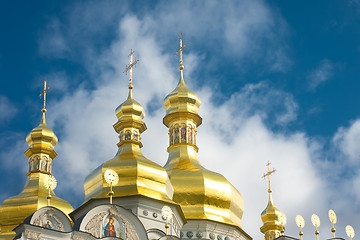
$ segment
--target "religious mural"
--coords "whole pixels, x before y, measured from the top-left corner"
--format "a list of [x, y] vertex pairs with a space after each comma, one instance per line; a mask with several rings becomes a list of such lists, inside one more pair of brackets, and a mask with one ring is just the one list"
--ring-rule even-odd
[[125, 133], [125, 140], [131, 140], [131, 131], [130, 130], [126, 130]]
[[176, 143], [174, 144], [179, 143], [179, 127], [176, 123], [174, 131], [174, 143]]
[[124, 224], [121, 220], [120, 223], [117, 218], [113, 216], [108, 216], [104, 218], [103, 223], [103, 227], [102, 231], [103, 235], [102, 237], [114, 237], [121, 238], [125, 237], [125, 229]]
[[47, 229], [52, 229], [52, 225], [50, 221], [48, 220], [45, 222], [47, 223], [42, 226]]
[[134, 130], [133, 139], [133, 140], [138, 141], [139, 141], [139, 134], [137, 130]]
[[169, 137], [170, 141], [170, 145], [174, 144], [173, 143], [173, 129], [170, 129]]
[[47, 171], [48, 159], [46, 156], [43, 156], [41, 161], [40, 168], [41, 171]]
[[182, 124], [181, 131], [181, 141], [182, 143], [186, 143], [186, 128], [185, 124]]
[[39, 169], [39, 165], [40, 157], [39, 156], [35, 156], [33, 162], [33, 166], [32, 171], [40, 170]]
[[187, 134], [188, 138], [188, 143], [192, 143], [192, 130], [191, 126], [189, 127], [188, 128], [188, 136]]

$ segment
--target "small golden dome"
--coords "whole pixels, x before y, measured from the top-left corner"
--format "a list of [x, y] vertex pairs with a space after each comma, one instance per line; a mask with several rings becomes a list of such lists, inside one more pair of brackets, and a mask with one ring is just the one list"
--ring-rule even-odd
[[46, 125], [45, 115], [46, 109], [42, 109], [43, 114], [42, 117], [41, 122], [38, 126], [31, 131], [26, 138], [26, 140], [29, 146], [29, 148], [25, 153], [25, 154], [28, 158], [32, 156], [30, 155], [43, 153], [45, 154], [49, 154], [50, 158], [54, 159], [57, 155], [57, 154], [54, 149], [54, 146], [58, 143], [58, 139], [54, 132]]
[[145, 117], [145, 113], [143, 107], [135, 100], [133, 98], [132, 90], [133, 86], [129, 84], [129, 94], [127, 100], [118, 106], [115, 111], [116, 115], [119, 120], [124, 118], [125, 119], [129, 118], [132, 119], [142, 120]]
[[[263, 211], [261, 214], [261, 218], [264, 225], [260, 228], [261, 232], [265, 234], [265, 239], [273, 239], [279, 236], [281, 232], [284, 228], [281, 221], [282, 217], [284, 214], [274, 206], [273, 201], [272, 203], [271, 195], [269, 195], [269, 201], [267, 206]], [[271, 194], [271, 190], [270, 189], [269, 194]]]
[[190, 90], [187, 87], [183, 78], [182, 71], [180, 80], [176, 88], [166, 97], [164, 101], [164, 105], [166, 112], [166, 116], [164, 119], [164, 123], [168, 128], [171, 120], [172, 122], [173, 115], [184, 113], [190, 114], [194, 114], [194, 116], [198, 116], [195, 120], [198, 126], [202, 123], [201, 118], [198, 115], [198, 113], [201, 102], [198, 96]]

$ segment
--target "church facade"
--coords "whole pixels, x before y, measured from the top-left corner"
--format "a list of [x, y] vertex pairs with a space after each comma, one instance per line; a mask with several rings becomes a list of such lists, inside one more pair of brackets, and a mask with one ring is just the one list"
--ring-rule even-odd
[[[32, 130], [26, 139], [29, 146], [25, 153], [29, 160], [28, 165], [27, 181], [23, 191], [18, 195], [5, 200], [0, 207], [0, 239], [72, 239], [76, 240], [99, 239], [154, 240], [166, 239], [251, 240], [251, 236], [242, 228], [241, 223], [244, 207], [242, 196], [234, 186], [222, 175], [204, 168], [198, 159], [197, 128], [202, 124], [202, 119], [198, 112], [201, 103], [197, 95], [186, 86], [183, 74], [182, 50], [184, 49], [180, 38], [180, 80], [175, 89], [165, 97], [164, 104], [166, 113], [162, 123], [169, 129], [168, 161], [163, 167], [146, 158], [142, 153], [141, 133], [147, 129], [143, 119], [145, 114], [142, 106], [134, 99], [132, 81], [132, 68], [138, 62], [133, 60], [133, 51], [130, 55], [130, 64], [127, 69], [130, 73], [130, 80], [128, 97], [115, 111], [118, 120], [113, 126], [119, 138], [117, 155], [104, 162], [88, 175], [84, 182], [85, 200], [81, 206], [74, 210], [67, 201], [56, 197], [53, 191], [56, 183], [51, 174], [52, 162], [57, 155], [54, 148], [58, 140], [54, 132], [46, 126], [45, 113], [45, 98], [47, 89], [44, 85], [44, 106], [40, 125]], [[273, 206], [269, 185], [269, 204], [262, 214], [264, 225], [261, 230], [269, 240], [280, 236], [284, 228], [280, 220], [283, 214]], [[112, 170], [115, 174], [106, 179], [106, 170]], [[119, 181], [115, 181], [116, 176], [120, 177]]]

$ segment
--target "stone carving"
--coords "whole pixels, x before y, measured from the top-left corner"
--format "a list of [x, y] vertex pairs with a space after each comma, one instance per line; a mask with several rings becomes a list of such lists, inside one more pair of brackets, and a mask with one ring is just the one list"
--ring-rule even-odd
[[40, 240], [41, 238], [41, 233], [34, 232], [29, 230], [25, 230], [24, 234], [27, 239], [34, 240]]
[[100, 226], [103, 219], [108, 213], [107, 212], [103, 212], [94, 216], [87, 224], [85, 228], [85, 230], [91, 234], [95, 237], [97, 238], [101, 238]]

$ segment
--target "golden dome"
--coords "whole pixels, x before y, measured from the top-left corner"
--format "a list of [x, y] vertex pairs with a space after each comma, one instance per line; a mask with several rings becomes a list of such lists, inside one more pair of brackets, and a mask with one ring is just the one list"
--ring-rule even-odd
[[57, 153], [55, 152], [54, 147], [57, 144], [58, 140], [57, 136], [54, 133], [46, 124], [45, 115], [46, 109], [42, 109], [43, 114], [42, 116], [41, 123], [35, 128], [30, 132], [26, 138], [26, 140], [29, 146], [29, 148], [25, 153], [25, 155], [29, 158], [33, 154], [45, 153], [49, 154], [52, 159], [56, 157]]
[[[269, 201], [267, 206], [261, 214], [261, 218], [264, 225], [260, 228], [261, 232], [265, 234], [265, 239], [273, 239], [280, 236], [281, 231], [283, 231], [284, 227], [281, 222], [282, 217], [284, 214], [274, 206], [270, 194], [269, 199]], [[271, 193], [271, 190], [268, 192]]]
[[[183, 112], [195, 114], [197, 115], [201, 102], [197, 95], [188, 89], [185, 83], [183, 78], [183, 74], [181, 74], [180, 80], [176, 88], [165, 98], [164, 103], [165, 108], [166, 112], [166, 115], [171, 115], [169, 114]], [[164, 122], [168, 127], [168, 122]], [[202, 124], [200, 122], [198, 125]]]
[[119, 183], [112, 187], [114, 192], [113, 198], [125, 196], [140, 195], [167, 202], [173, 203], [172, 199], [173, 190], [166, 171], [159, 165], [151, 161], [144, 157], [141, 151], [142, 147], [140, 133], [146, 130], [146, 125], [142, 120], [144, 116], [144, 112], [142, 107], [138, 102], [133, 99], [132, 92], [132, 86], [130, 83], [129, 90], [129, 95], [127, 100], [116, 109], [116, 114], [119, 120], [114, 124], [114, 128], [119, 135], [120, 140], [118, 144], [119, 150], [115, 157], [105, 162], [96, 169], [86, 178], [84, 186], [85, 190], [85, 197], [87, 201], [93, 198], [108, 198], [110, 187], [106, 182], [104, 178], [104, 174], [107, 169], [113, 169], [119, 176]]
[[135, 119], [140, 121], [145, 117], [145, 113], [143, 108], [137, 101], [133, 99], [132, 91], [133, 87], [132, 85], [129, 85], [129, 94], [127, 100], [118, 106], [115, 111], [116, 115], [119, 120], [122, 119], [128, 119], [130, 118], [135, 120]]
[[[11, 239], [15, 236], [15, 232], [12, 231], [16, 226], [20, 224], [31, 214], [43, 207], [47, 206], [48, 202], [47, 197], [49, 192], [45, 185], [51, 172], [52, 166], [52, 161], [57, 155], [54, 148], [58, 140], [53, 131], [47, 127], [45, 119], [45, 108], [42, 110], [43, 114], [40, 125], [32, 130], [26, 139], [29, 147], [25, 152], [25, 154], [29, 159], [29, 167], [27, 175], [28, 177], [24, 188], [21, 193], [16, 196], [7, 199], [0, 205], [0, 223], [1, 231], [0, 238]], [[51, 189], [51, 206], [53, 206], [68, 214], [73, 211], [72, 206], [66, 201], [57, 197]]]
[[164, 168], [167, 170], [174, 190], [173, 200], [180, 205], [187, 220], [192, 219], [196, 220], [205, 219], [241, 227], [241, 220], [243, 213], [244, 205], [242, 197], [233, 185], [224, 177], [220, 174], [205, 169], [198, 161], [194, 148], [190, 149], [192, 147], [181, 146], [180, 149], [174, 149], [170, 150], [169, 160]]
[[[184, 82], [183, 73], [184, 68], [181, 61], [180, 68], [180, 80], [177, 86], [164, 100], [164, 105], [166, 112], [163, 122], [169, 129], [169, 145], [168, 149], [169, 155], [167, 163], [164, 167], [167, 171], [174, 190], [173, 200], [178, 203], [181, 207], [187, 220], [191, 219], [196, 220], [210, 220], [231, 225], [236, 226], [241, 228], [241, 220], [244, 208], [242, 196], [228, 180], [220, 174], [205, 169], [199, 162], [197, 153], [198, 149], [196, 145], [196, 127], [202, 123], [202, 119], [198, 114], [199, 107], [201, 102], [197, 95], [188, 89]], [[179, 48], [182, 49], [182, 44]]]

